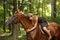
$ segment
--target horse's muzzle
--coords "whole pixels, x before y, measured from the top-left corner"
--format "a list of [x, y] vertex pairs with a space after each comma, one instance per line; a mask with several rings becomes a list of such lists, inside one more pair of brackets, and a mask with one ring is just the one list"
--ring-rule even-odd
[[8, 25], [12, 23], [13, 23], [13, 21], [18, 17], [15, 16], [13, 16], [4, 23], [7, 25]]

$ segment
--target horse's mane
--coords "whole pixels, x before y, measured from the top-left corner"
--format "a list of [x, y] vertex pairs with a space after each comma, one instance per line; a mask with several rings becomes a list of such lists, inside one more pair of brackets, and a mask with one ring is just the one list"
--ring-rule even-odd
[[23, 25], [24, 26], [25, 26], [30, 29], [31, 28], [33, 27], [31, 20], [29, 20], [29, 18], [22, 14], [20, 18], [20, 20]]

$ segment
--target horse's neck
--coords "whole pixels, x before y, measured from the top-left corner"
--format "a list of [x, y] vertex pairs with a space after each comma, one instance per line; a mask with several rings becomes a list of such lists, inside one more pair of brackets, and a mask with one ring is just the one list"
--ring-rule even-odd
[[31, 22], [31, 21], [28, 20], [25, 15], [22, 14], [20, 17], [20, 21], [23, 25], [25, 29], [31, 29], [33, 26]]
[[[25, 15], [21, 14], [23, 15], [20, 14], [20, 21], [23, 25], [25, 29], [25, 30], [30, 29], [34, 26], [33, 25], [31, 22], [30, 20], [29, 22], [29, 18], [28, 20]], [[34, 36], [36, 36], [35, 40], [40, 40], [41, 39], [42, 40], [47, 40], [47, 36], [42, 34], [40, 28], [39, 29], [39, 25], [38, 23], [36, 30], [36, 35]], [[29, 35], [27, 36], [31, 36], [33, 35]], [[33, 32], [35, 33], [34, 30]], [[44, 38], [45, 39], [43, 39], [43, 38]]]

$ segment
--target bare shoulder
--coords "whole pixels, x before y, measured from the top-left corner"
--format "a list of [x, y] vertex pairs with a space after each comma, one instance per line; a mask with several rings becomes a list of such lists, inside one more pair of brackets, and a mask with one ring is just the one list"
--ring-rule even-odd
[[35, 15], [36, 18], [39, 18], [37, 17], [39, 16]]
[[34, 15], [34, 19], [37, 20], [38, 20], [38, 16], [36, 15]]

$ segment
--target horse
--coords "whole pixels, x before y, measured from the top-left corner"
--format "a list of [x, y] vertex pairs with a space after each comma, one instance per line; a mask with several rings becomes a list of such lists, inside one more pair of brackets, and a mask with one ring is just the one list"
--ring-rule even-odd
[[[27, 34], [27, 40], [48, 40], [49, 36], [48, 38], [48, 34], [43, 34], [41, 31], [41, 29], [38, 23], [36, 27], [32, 27], [35, 25], [32, 25], [32, 23], [24, 13], [19, 11], [15, 11], [14, 15], [10, 18], [8, 19], [7, 24], [8, 25], [12, 23], [15, 24], [20, 23], [24, 26], [23, 27], [25, 30]], [[52, 22], [54, 23], [49, 23], [49, 27], [52, 38], [51, 40], [53, 40], [54, 37], [54, 40], [60, 40], [59, 36], [60, 38], [60, 25], [57, 25], [59, 24]]]
[[51, 22], [50, 24], [49, 22], [49, 28], [51, 32], [50, 32], [52, 36], [52, 40], [60, 40], [60, 25], [55, 22]]

